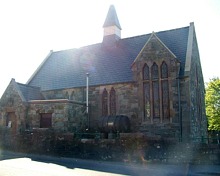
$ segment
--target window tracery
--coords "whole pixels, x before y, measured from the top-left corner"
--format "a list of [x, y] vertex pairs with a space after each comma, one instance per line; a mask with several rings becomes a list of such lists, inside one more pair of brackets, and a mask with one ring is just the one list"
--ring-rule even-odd
[[164, 60], [161, 65], [158, 66], [155, 62], [154, 62], [152, 66], [150, 67], [146, 64], [144, 65], [143, 70], [143, 76], [144, 106], [144, 118], [145, 120], [152, 119], [152, 120], [157, 119], [161, 119], [161, 120], [165, 119], [169, 119], [170, 114], [169, 113], [169, 91], [168, 70], [168, 66], [167, 64]]

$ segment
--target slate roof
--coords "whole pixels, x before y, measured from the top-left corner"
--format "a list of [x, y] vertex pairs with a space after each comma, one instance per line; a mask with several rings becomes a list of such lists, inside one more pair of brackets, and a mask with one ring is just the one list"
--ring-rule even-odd
[[42, 95], [39, 87], [29, 86], [24, 84], [18, 83], [17, 84], [19, 89], [23, 96], [25, 100], [25, 101], [36, 100], [42, 100], [44, 99], [43, 95]]
[[[90, 74], [89, 85], [101, 85], [124, 82], [128, 82], [133, 81], [132, 76], [131, 65], [151, 35], [152, 34], [143, 35], [127, 38], [121, 39], [114, 45], [110, 46], [106, 46], [102, 43], [95, 44], [75, 49], [53, 52], [47, 59], [44, 64], [40, 67], [38, 71], [32, 78], [28, 83], [28, 85], [41, 87], [41, 90], [50, 90], [66, 88], [80, 87], [86, 85], [86, 75], [87, 71]], [[186, 55], [188, 36], [189, 26], [181, 28], [159, 32], [156, 33], [157, 37], [174, 53], [181, 62], [180, 76], [184, 75], [184, 70]]]

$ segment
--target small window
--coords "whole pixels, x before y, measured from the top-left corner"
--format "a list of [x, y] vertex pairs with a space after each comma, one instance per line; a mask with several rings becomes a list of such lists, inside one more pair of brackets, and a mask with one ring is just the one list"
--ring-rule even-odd
[[40, 128], [51, 128], [52, 126], [52, 114], [50, 113], [43, 113], [42, 115], [41, 113], [40, 122]]

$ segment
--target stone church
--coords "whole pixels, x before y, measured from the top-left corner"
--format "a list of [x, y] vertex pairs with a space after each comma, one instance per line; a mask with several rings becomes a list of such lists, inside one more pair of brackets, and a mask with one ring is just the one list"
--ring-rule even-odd
[[[104, 117], [112, 117], [122, 115], [128, 117], [130, 125], [130, 133], [139, 132], [149, 136], [159, 136], [163, 138], [170, 138], [188, 140], [193, 140], [200, 139], [207, 136], [207, 121], [205, 111], [204, 95], [205, 91], [198, 47], [195, 30], [194, 23], [190, 23], [190, 25], [185, 27], [126, 38], [121, 38], [121, 27], [114, 6], [110, 6], [106, 19], [103, 26], [104, 31], [103, 42], [86, 46], [80, 48], [58, 51], [51, 51], [27, 82], [26, 84], [21, 84], [12, 79], [1, 98], [0, 111], [0, 124], [1, 128], [10, 128], [11, 132], [15, 134], [19, 133], [24, 130], [43, 128], [51, 128], [58, 131], [65, 132], [70, 132], [83, 131], [89, 128], [90, 131], [100, 131], [100, 124]], [[107, 125], [111, 125], [107, 121]]]

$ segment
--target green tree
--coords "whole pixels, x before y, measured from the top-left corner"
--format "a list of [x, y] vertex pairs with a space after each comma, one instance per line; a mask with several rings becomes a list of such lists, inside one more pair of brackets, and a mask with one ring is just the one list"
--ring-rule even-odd
[[205, 100], [206, 102], [206, 112], [208, 119], [208, 129], [211, 130], [220, 130], [220, 79], [218, 78], [212, 78], [208, 84], [207, 83], [206, 92]]

